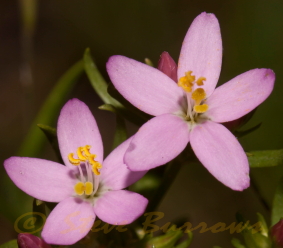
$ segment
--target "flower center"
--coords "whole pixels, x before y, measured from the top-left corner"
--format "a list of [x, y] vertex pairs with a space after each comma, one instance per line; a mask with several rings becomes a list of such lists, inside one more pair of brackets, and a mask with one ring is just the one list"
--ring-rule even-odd
[[[83, 195], [90, 196], [94, 196], [98, 189], [99, 183], [99, 177], [100, 173], [99, 169], [103, 168], [102, 167], [102, 166], [99, 162], [95, 160], [96, 156], [95, 154], [91, 154], [90, 151], [91, 146], [87, 145], [83, 147], [78, 147], [77, 152], [77, 157], [79, 158], [74, 158], [74, 153], [70, 153], [68, 156], [70, 163], [78, 167], [80, 174], [80, 182], [76, 183], [74, 187], [74, 190], [76, 194], [81, 196]], [[84, 166], [85, 172], [83, 172], [83, 164]]]
[[199, 77], [196, 81], [196, 76], [192, 75], [192, 71], [185, 72], [185, 76], [181, 77], [178, 82], [178, 86], [182, 88], [185, 92], [187, 96], [188, 107], [186, 115], [186, 120], [193, 122], [196, 122], [197, 118], [201, 115], [199, 114], [205, 113], [208, 109], [208, 105], [204, 103], [206, 98], [206, 93], [204, 89], [200, 87], [196, 88], [194, 87], [199, 86], [203, 86], [206, 79], [205, 77]]

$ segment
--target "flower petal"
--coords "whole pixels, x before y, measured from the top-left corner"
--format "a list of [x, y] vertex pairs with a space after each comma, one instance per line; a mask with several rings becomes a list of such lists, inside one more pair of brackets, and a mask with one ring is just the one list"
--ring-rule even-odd
[[26, 193], [36, 198], [44, 201], [53, 202], [59, 202], [73, 194], [74, 190], [73, 188], [76, 180], [73, 175], [73, 171], [63, 165], [50, 161], [36, 158], [20, 157], [12, 157], [4, 161], [4, 166], [9, 176], [14, 183], [18, 187]]
[[69, 166], [73, 166], [68, 159], [68, 155], [73, 152], [75, 157], [76, 157], [77, 148], [83, 146], [90, 145], [91, 147], [90, 152], [97, 155], [96, 160], [102, 163], [103, 159], [103, 146], [101, 136], [95, 120], [91, 112], [86, 104], [77, 99], [70, 99], [64, 106], [61, 111], [58, 121], [57, 129], [58, 139], [61, 155], [63, 160], [65, 164]]
[[110, 153], [103, 163], [103, 167], [101, 170], [101, 177], [102, 183], [112, 190], [117, 190], [125, 188], [132, 184], [141, 178], [145, 175], [147, 171], [138, 171], [134, 172], [129, 170], [123, 161], [126, 150], [127, 150], [132, 139], [131, 137], [121, 144], [115, 149]]
[[223, 125], [209, 121], [206, 122], [195, 127], [191, 132], [190, 140], [192, 148], [200, 161], [215, 178], [231, 189], [241, 191], [249, 186], [249, 166], [246, 154], [236, 138]]
[[183, 119], [177, 116], [169, 114], [165, 114], [154, 118], [153, 118], [143, 125], [134, 136], [127, 151], [126, 151], [124, 160], [130, 170], [137, 171], [149, 170], [150, 169], [165, 164], [180, 154], [186, 146], [189, 141], [189, 126]]
[[95, 214], [92, 205], [88, 202], [82, 200], [78, 198], [70, 197], [59, 203], [50, 214], [47, 219], [44, 226], [41, 234], [43, 239], [49, 244], [64, 245], [70, 245], [75, 243], [87, 235], [91, 228], [94, 222], [95, 218]]
[[215, 88], [218, 81], [221, 69], [222, 57], [222, 42], [220, 29], [218, 21], [216, 17], [212, 14], [208, 14], [204, 12], [195, 18], [188, 31], [185, 37], [181, 50], [178, 66], [178, 78], [185, 76], [186, 72], [190, 71], [194, 72], [192, 73], [197, 79], [200, 77], [205, 77], [206, 79], [203, 86], [206, 92], [207, 97], [212, 93]]
[[254, 69], [239, 75], [228, 82], [222, 85], [215, 90], [212, 95], [208, 98], [206, 103], [208, 104], [209, 108], [206, 114], [210, 117], [210, 119], [216, 122], [225, 122], [234, 120], [239, 118], [245, 115], [254, 109], [260, 104], [269, 96], [273, 89], [275, 79], [275, 75], [273, 71], [269, 69]]
[[116, 56], [112, 56], [107, 63], [107, 70], [111, 80], [115, 87], [123, 96], [125, 98], [135, 106], [145, 112], [151, 115], [160, 115], [166, 113], [174, 113], [179, 111], [185, 103], [185, 100], [183, 92], [173, 80], [157, 69], [129, 58], [118, 55]]
[[145, 210], [148, 203], [147, 199], [141, 195], [130, 191], [122, 190], [116, 191], [110, 191], [106, 193], [98, 199], [94, 207], [94, 211], [97, 216], [103, 221], [110, 224], [117, 225], [125, 225], [131, 223], [144, 213]]

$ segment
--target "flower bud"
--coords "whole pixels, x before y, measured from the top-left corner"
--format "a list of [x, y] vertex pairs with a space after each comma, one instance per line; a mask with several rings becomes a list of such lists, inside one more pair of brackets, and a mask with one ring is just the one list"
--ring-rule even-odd
[[160, 57], [157, 68], [169, 77], [176, 82], [177, 82], [177, 65], [168, 52], [163, 52]]
[[20, 233], [17, 240], [19, 248], [51, 248], [51, 246], [46, 243], [41, 239], [38, 237], [28, 233]]
[[270, 234], [274, 241], [277, 246], [275, 247], [279, 248], [283, 248], [283, 220], [282, 218], [279, 222], [272, 227], [271, 228]]

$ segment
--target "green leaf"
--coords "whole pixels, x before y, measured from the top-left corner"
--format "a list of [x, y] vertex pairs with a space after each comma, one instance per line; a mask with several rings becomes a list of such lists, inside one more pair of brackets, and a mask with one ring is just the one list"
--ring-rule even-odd
[[33, 215], [32, 213], [33, 228], [32, 232], [28, 232], [30, 233], [34, 234], [32, 235], [40, 236], [41, 231], [44, 225], [46, 218], [46, 213], [45, 204], [44, 202], [37, 199], [34, 199], [33, 204]]
[[104, 104], [98, 107], [98, 108], [102, 110], [111, 111], [109, 112], [117, 113], [117, 111], [114, 107], [113, 105], [109, 104]]
[[54, 128], [47, 125], [39, 124], [36, 125], [44, 132], [44, 133], [50, 143], [56, 154], [59, 161], [63, 164], [64, 164], [63, 160], [62, 160], [60, 152], [59, 147], [57, 136], [57, 130]]
[[[111, 108], [113, 107], [117, 113], [118, 113], [126, 119], [134, 123], [135, 124], [140, 125], [149, 119], [147, 119], [142, 117], [140, 111], [133, 112], [132, 110], [136, 108], [129, 104], [130, 107], [125, 108], [123, 104], [120, 103], [121, 98], [124, 101], [123, 97], [118, 98], [115, 96], [120, 95], [112, 85], [108, 85], [102, 76], [95, 64], [92, 58], [90, 52], [89, 48], [85, 50], [84, 57], [83, 56], [85, 70], [93, 88], [98, 95], [106, 105], [101, 105], [100, 109], [111, 111], [115, 111]], [[113, 91], [113, 94], [108, 93]]]
[[107, 89], [108, 86], [95, 64], [91, 56], [90, 50], [88, 47], [85, 51], [83, 58], [85, 71], [90, 81], [92, 86], [104, 103], [113, 105], [114, 107], [118, 107], [118, 106], [122, 107], [120, 103], [113, 98], [108, 94]]
[[75, 64], [60, 78], [55, 86], [49, 95], [35, 119], [23, 143], [22, 144], [18, 153], [18, 156], [23, 156], [36, 157], [41, 152], [45, 139], [44, 135], [40, 131], [37, 126], [38, 123], [43, 123], [46, 125], [52, 125], [55, 121], [59, 113], [61, 108], [65, 102], [69, 94], [72, 90], [76, 82], [79, 77], [83, 72], [83, 61], [80, 61]]
[[[188, 232], [188, 238], [180, 244], [175, 247], [176, 248], [188, 248], [192, 241], [193, 236], [192, 232]], [[213, 247], [216, 248], [218, 247]], [[219, 246], [218, 248], [220, 248]]]
[[255, 126], [247, 130], [241, 131], [236, 131], [235, 130], [234, 135], [238, 138], [245, 136], [250, 133], [255, 131], [260, 127], [262, 123], [260, 123]]
[[116, 99], [122, 104], [123, 108], [116, 107], [118, 106], [113, 105], [120, 113], [124, 118], [137, 125], [140, 126], [150, 119], [151, 117], [150, 115], [146, 114], [137, 108], [135, 107], [125, 99], [123, 97], [115, 88], [112, 84], [110, 84], [107, 89], [109, 93], [112, 97]]
[[120, 144], [126, 140], [128, 136], [127, 134], [126, 125], [124, 120], [120, 115], [116, 115], [116, 129], [114, 137], [113, 148], [113, 149], [120, 145]]
[[276, 166], [282, 163], [283, 161], [283, 149], [279, 149], [281, 150], [274, 150], [258, 151], [254, 151], [247, 153], [250, 166], [251, 167], [269, 167]]
[[18, 248], [17, 240], [15, 239], [10, 241], [9, 241], [1, 245], [0, 244], [0, 248]]
[[272, 226], [276, 224], [282, 217], [283, 219], [283, 177], [282, 177], [279, 182], [276, 190], [275, 193], [273, 201], [273, 204], [271, 216], [271, 224]]

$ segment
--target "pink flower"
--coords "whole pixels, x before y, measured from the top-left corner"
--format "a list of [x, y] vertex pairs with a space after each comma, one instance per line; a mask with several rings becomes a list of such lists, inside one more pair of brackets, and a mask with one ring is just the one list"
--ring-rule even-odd
[[144, 212], [148, 202], [146, 198], [136, 193], [121, 189], [125, 188], [142, 177], [146, 172], [131, 172], [123, 162], [123, 156], [131, 140], [127, 140], [118, 147], [103, 161], [103, 146], [101, 138], [96, 122], [89, 109], [84, 103], [76, 99], [72, 99], [62, 108], [58, 122], [57, 131], [60, 150], [62, 158], [66, 166], [53, 162], [41, 159], [22, 157], [11, 157], [4, 162], [5, 169], [12, 180], [21, 190], [34, 197], [43, 201], [59, 203], [49, 215], [42, 231], [42, 237], [48, 243], [62, 245], [70, 245], [84, 237], [90, 230], [97, 215], [103, 221], [115, 225], [125, 225], [131, 223]]
[[125, 154], [124, 161], [131, 170], [136, 171], [147, 170], [166, 163], [179, 155], [189, 142], [196, 155], [200, 161], [214, 177], [227, 186], [235, 190], [243, 190], [249, 186], [249, 167], [247, 158], [243, 149], [237, 140], [221, 123], [234, 120], [249, 113], [267, 98], [273, 89], [275, 75], [271, 69], [254, 69], [237, 76], [225, 84], [215, 89], [221, 71], [222, 53], [222, 42], [219, 24], [217, 19], [213, 14], [201, 13], [192, 23], [187, 33], [182, 46], [178, 64], [177, 73], [178, 83], [159, 70], [131, 59], [119, 55], [111, 57], [107, 64], [107, 71], [116, 89], [130, 102], [141, 110], [151, 115], [156, 116], [143, 125], [132, 140]]

